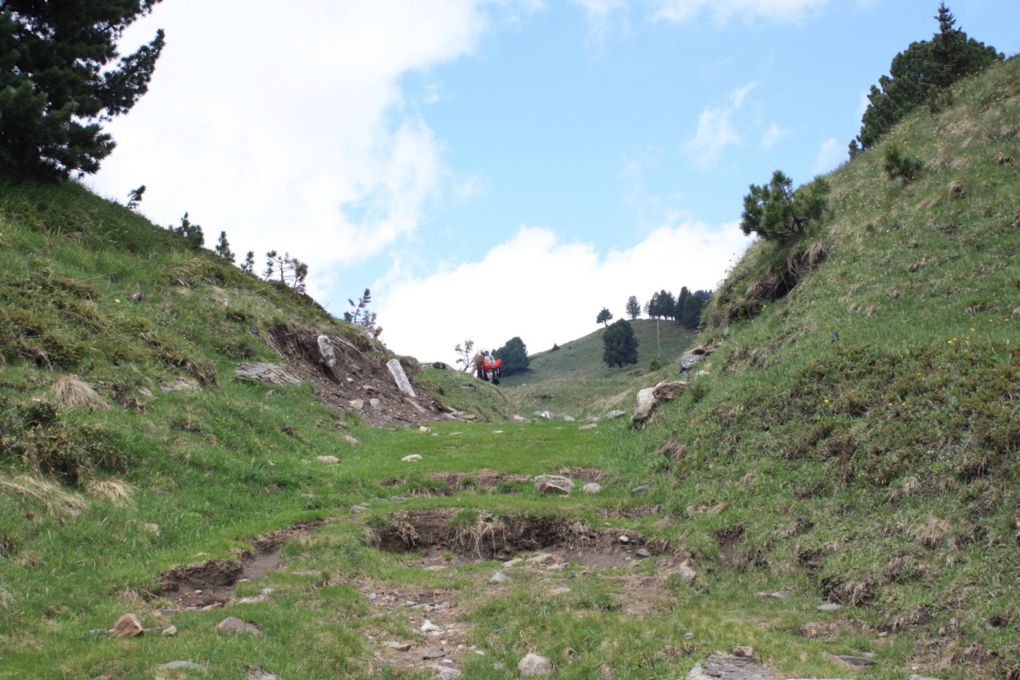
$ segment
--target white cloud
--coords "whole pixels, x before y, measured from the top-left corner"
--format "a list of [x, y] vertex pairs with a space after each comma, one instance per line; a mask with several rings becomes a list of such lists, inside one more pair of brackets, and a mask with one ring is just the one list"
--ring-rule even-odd
[[735, 18], [741, 19], [746, 22], [761, 19], [785, 22], [797, 22], [828, 4], [829, 0], [656, 0], [655, 18], [659, 20], [680, 23], [692, 20], [704, 13], [709, 13], [716, 23], [723, 24]]
[[583, 7], [586, 13], [590, 37], [597, 46], [602, 47], [614, 28], [621, 28], [626, 31], [625, 12], [628, 8], [628, 0], [574, 0], [575, 3]]
[[828, 138], [821, 143], [813, 168], [813, 173], [816, 175], [826, 173], [834, 169], [845, 159], [845, 155], [838, 142], [835, 138]]
[[783, 128], [777, 122], [772, 122], [766, 130], [761, 139], [761, 145], [764, 149], [769, 150], [773, 148], [792, 131], [788, 128]]
[[750, 241], [734, 222], [715, 228], [696, 222], [675, 223], [672, 219], [631, 248], [602, 255], [589, 243], [560, 242], [550, 229], [522, 226], [512, 239], [491, 249], [480, 261], [465, 263], [443, 272], [422, 278], [400, 278], [376, 284], [379, 320], [385, 329], [383, 338], [391, 349], [427, 360], [453, 360], [453, 346], [469, 337], [479, 347], [495, 347], [518, 335], [533, 353], [596, 330], [595, 315], [605, 305], [620, 319], [629, 294], [643, 299], [663, 288], [677, 290], [683, 285], [693, 288], [713, 289]]
[[685, 150], [693, 154], [697, 164], [703, 167], [711, 166], [718, 162], [724, 150], [728, 147], [741, 145], [744, 141], [733, 125], [733, 117], [741, 108], [746, 97], [755, 86], [753, 82], [739, 88], [731, 93], [729, 100], [725, 105], [717, 107], [706, 107], [699, 116], [698, 125], [694, 137], [685, 144]]
[[141, 210], [159, 224], [175, 223], [186, 210], [210, 237], [225, 229], [236, 251], [284, 249], [310, 263], [313, 281], [331, 265], [361, 261], [418, 227], [427, 203], [449, 187], [450, 176], [444, 166], [441, 144], [425, 121], [406, 106], [399, 85], [400, 77], [472, 53], [490, 18], [485, 0], [447, 0], [424, 3], [414, 0], [357, 1], [307, 0], [280, 13], [278, 2], [251, 0], [241, 12], [233, 4], [177, 0], [158, 6], [154, 14], [135, 25], [126, 39], [151, 36], [157, 25], [166, 28], [167, 43], [148, 92], [131, 113], [108, 125], [119, 146], [92, 182], [99, 192], [119, 199], [142, 182], [148, 187]]

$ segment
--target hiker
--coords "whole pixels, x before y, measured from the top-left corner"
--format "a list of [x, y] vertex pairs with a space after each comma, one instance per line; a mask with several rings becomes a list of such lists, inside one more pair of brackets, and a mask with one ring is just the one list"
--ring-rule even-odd
[[493, 385], [498, 385], [501, 377], [501, 373], [502, 359], [496, 357], [494, 353], [489, 355], [489, 360], [484, 363], [483, 366]]
[[479, 379], [487, 381], [488, 379], [486, 372], [485, 365], [488, 360], [489, 354], [488, 350], [482, 350], [476, 354], [472, 360], [476, 375]]

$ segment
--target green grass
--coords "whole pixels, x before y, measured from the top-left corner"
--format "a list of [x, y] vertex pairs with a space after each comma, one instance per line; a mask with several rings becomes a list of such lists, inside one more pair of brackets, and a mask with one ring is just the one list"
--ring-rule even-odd
[[[495, 422], [449, 422], [402, 429], [371, 428], [316, 401], [310, 385], [270, 388], [237, 383], [230, 372], [240, 359], [275, 359], [267, 332], [276, 325], [319, 328], [384, 354], [351, 327], [331, 319], [308, 300], [246, 276], [77, 186], [4, 182], [0, 205], [0, 678], [244, 678], [255, 667], [289, 678], [427, 678], [419, 658], [410, 670], [380, 648], [385, 639], [430, 644], [415, 632], [427, 615], [459, 628], [451, 653], [466, 678], [515, 678], [517, 661], [530, 650], [551, 657], [558, 678], [678, 678], [711, 652], [750, 644], [758, 657], [786, 676], [900, 680], [913, 672], [948, 679], [1013, 677], [1020, 669], [1017, 541], [1020, 365], [1015, 310], [1020, 308], [1020, 61], [1015, 59], [954, 87], [954, 106], [934, 116], [919, 110], [887, 139], [924, 164], [922, 174], [906, 187], [882, 172], [882, 144], [831, 174], [830, 216], [798, 245], [756, 244], [719, 289], [698, 342], [724, 341], [683, 395], [658, 409], [645, 429], [632, 430], [623, 418], [583, 431], [576, 422], [501, 422], [530, 399], [519, 384], [494, 389], [450, 370], [420, 367], [414, 381], [447, 403]], [[669, 542], [670, 552], [628, 565], [507, 568], [508, 585], [488, 583], [500, 563], [452, 554], [391, 553], [376, 548], [372, 537], [414, 511], [443, 511], [451, 531], [483, 530], [529, 517]], [[259, 534], [316, 517], [333, 521], [283, 546], [286, 564], [262, 581], [236, 585], [243, 596], [274, 588], [268, 600], [207, 611], [175, 611], [147, 596], [168, 567], [234, 556]], [[566, 348], [535, 358], [536, 373], [560, 354], [533, 394], [581, 416], [633, 398], [634, 390], [674, 372], [612, 373]], [[597, 469], [607, 476], [599, 495], [541, 496], [526, 478], [567, 468]], [[147, 626], [175, 624], [178, 636], [119, 640], [89, 634], [133, 610]], [[94, 387], [109, 409], [60, 406], [51, 391], [58, 378], [73, 373]], [[218, 636], [212, 627], [227, 614], [255, 622], [265, 633], [258, 639]], [[788, 263], [794, 262], [799, 283], [783, 297], [766, 293]], [[830, 655], [874, 653], [875, 667], [854, 674]], [[686, 554], [698, 575], [690, 585], [670, 572]], [[160, 670], [175, 658], [200, 663], [204, 672]], [[201, 389], [163, 392], [160, 385], [185, 379]], [[785, 599], [761, 599], [756, 591], [788, 591]], [[827, 600], [844, 604], [836, 613], [816, 611]], [[486, 487], [490, 474], [517, 475]], [[321, 464], [318, 455], [336, 455], [340, 464]], [[424, 611], [425, 600], [450, 606]]]

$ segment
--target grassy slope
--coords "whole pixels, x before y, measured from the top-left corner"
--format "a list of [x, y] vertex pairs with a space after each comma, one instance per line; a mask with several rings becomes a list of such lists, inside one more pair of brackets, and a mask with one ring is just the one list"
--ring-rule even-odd
[[658, 354], [661, 364], [668, 367], [690, 346], [693, 333], [668, 320], [660, 320], [658, 343], [656, 336], [656, 322], [647, 318], [631, 322], [638, 340], [639, 356], [637, 366], [610, 369], [602, 360], [603, 346], [602, 340], [603, 328], [583, 337], [564, 344], [558, 350], [542, 352], [530, 357], [529, 371], [503, 379], [504, 391], [510, 401], [525, 413], [538, 409], [575, 415], [600, 415], [613, 408], [628, 408], [633, 400], [633, 386], [636, 378], [653, 382], [671, 371], [654, 369], [653, 362]]
[[[789, 677], [847, 677], [853, 674], [827, 655], [874, 653], [877, 665], [862, 677], [900, 680], [914, 671], [943, 678], [1003, 678], [1020, 668], [1016, 626], [1020, 600], [1016, 538], [1020, 372], [1014, 309], [1020, 306], [1020, 181], [1020, 60], [954, 87], [957, 105], [936, 117], [920, 111], [891, 135], [910, 154], [926, 161], [926, 174], [906, 188], [884, 178], [880, 147], [833, 173], [832, 216], [808, 241], [823, 242], [831, 257], [782, 300], [756, 299], [753, 284], [785, 265], [787, 254], [766, 243], [752, 249], [717, 295], [706, 335], [726, 339], [689, 392], [659, 409], [648, 427], [636, 433], [617, 420], [586, 431], [564, 424], [439, 424], [433, 432], [373, 430], [345, 422], [315, 402], [308, 386], [268, 390], [227, 379], [237, 356], [272, 357], [251, 331], [278, 320], [331, 325], [313, 306], [179, 250], [168, 235], [74, 187], [4, 186], [0, 203], [3, 452], [0, 461], [0, 677], [246, 677], [246, 667], [261, 667], [286, 678], [431, 677], [390, 667], [371, 639], [413, 639], [422, 612], [380, 608], [367, 592], [438, 593], [459, 606], [457, 620], [480, 653], [455, 653], [466, 678], [508, 678], [527, 650], [552, 656], [559, 678], [678, 678], [710, 651], [744, 644]], [[365, 528], [387, 526], [396, 510], [439, 507], [511, 514], [563, 515], [669, 540], [691, 552], [698, 577], [692, 587], [667, 577], [652, 558], [633, 569], [532, 570], [501, 588], [487, 584], [494, 562], [451, 562], [444, 571], [423, 571], [418, 555], [386, 555], [364, 544]], [[160, 613], [161, 604], [138, 598], [168, 566], [228, 555], [256, 533], [320, 515], [337, 521], [287, 546], [287, 568], [270, 575], [271, 599], [222, 611]], [[415, 497], [438, 485], [431, 472], [553, 472], [570, 465], [601, 468], [612, 476], [600, 496], [539, 497], [528, 484], [446, 490], [450, 496]], [[110, 403], [123, 393], [137, 398], [145, 409], [49, 410], [37, 403], [59, 374], [74, 371], [96, 386]], [[120, 641], [87, 635], [131, 609], [148, 625], [174, 622], [179, 636]], [[256, 622], [266, 631], [260, 640], [216, 636], [211, 626], [228, 613]], [[163, 394], [155, 385], [188, 374], [219, 376], [216, 388]], [[94, 464], [76, 483], [32, 470], [67, 458]], [[120, 505], [89, 489], [113, 477], [134, 490]], [[209, 673], [157, 670], [173, 658], [197, 660]], [[760, 600], [754, 591], [787, 588], [786, 600]], [[823, 598], [845, 603], [835, 615], [814, 610]], [[456, 392], [459, 375], [438, 372], [443, 389]], [[340, 424], [363, 440], [353, 448], [340, 439]], [[950, 198], [951, 180], [963, 181], [964, 197]], [[318, 464], [318, 454], [338, 454], [340, 465]], [[257, 593], [263, 583], [238, 584], [240, 594]], [[407, 452], [424, 455], [419, 465], [399, 462]], [[125, 299], [138, 287], [148, 296], [141, 304]], [[639, 482], [651, 485], [646, 496], [629, 493]], [[463, 398], [480, 402], [487, 396], [465, 389]], [[348, 513], [356, 502], [370, 506], [365, 514]], [[36, 365], [43, 349], [53, 370]], [[194, 287], [170, 283], [183, 275]]]

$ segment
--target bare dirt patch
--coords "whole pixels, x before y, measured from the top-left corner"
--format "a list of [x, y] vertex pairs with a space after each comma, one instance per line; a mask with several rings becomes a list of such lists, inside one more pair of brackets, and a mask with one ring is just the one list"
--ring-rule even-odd
[[160, 573], [160, 586], [151, 596], [165, 598], [176, 608], [199, 608], [227, 604], [233, 599], [234, 587], [241, 580], [259, 580], [282, 566], [284, 560], [279, 553], [280, 547], [286, 542], [307, 533], [329, 520], [319, 519], [300, 523], [286, 528], [258, 536], [253, 541], [253, 550], [242, 554], [232, 560], [211, 560], [195, 564], [178, 566]]
[[649, 555], [661, 555], [670, 552], [670, 543], [662, 540], [647, 540], [635, 532], [592, 527], [577, 519], [554, 516], [531, 516], [501, 517], [485, 515], [465, 520], [452, 510], [439, 509], [394, 514], [385, 527], [371, 530], [368, 539], [372, 545], [391, 552], [424, 551], [437, 546], [458, 555], [482, 559], [507, 559], [519, 553], [555, 548], [563, 550], [586, 550], [606, 553], [637, 554], [640, 550]]

